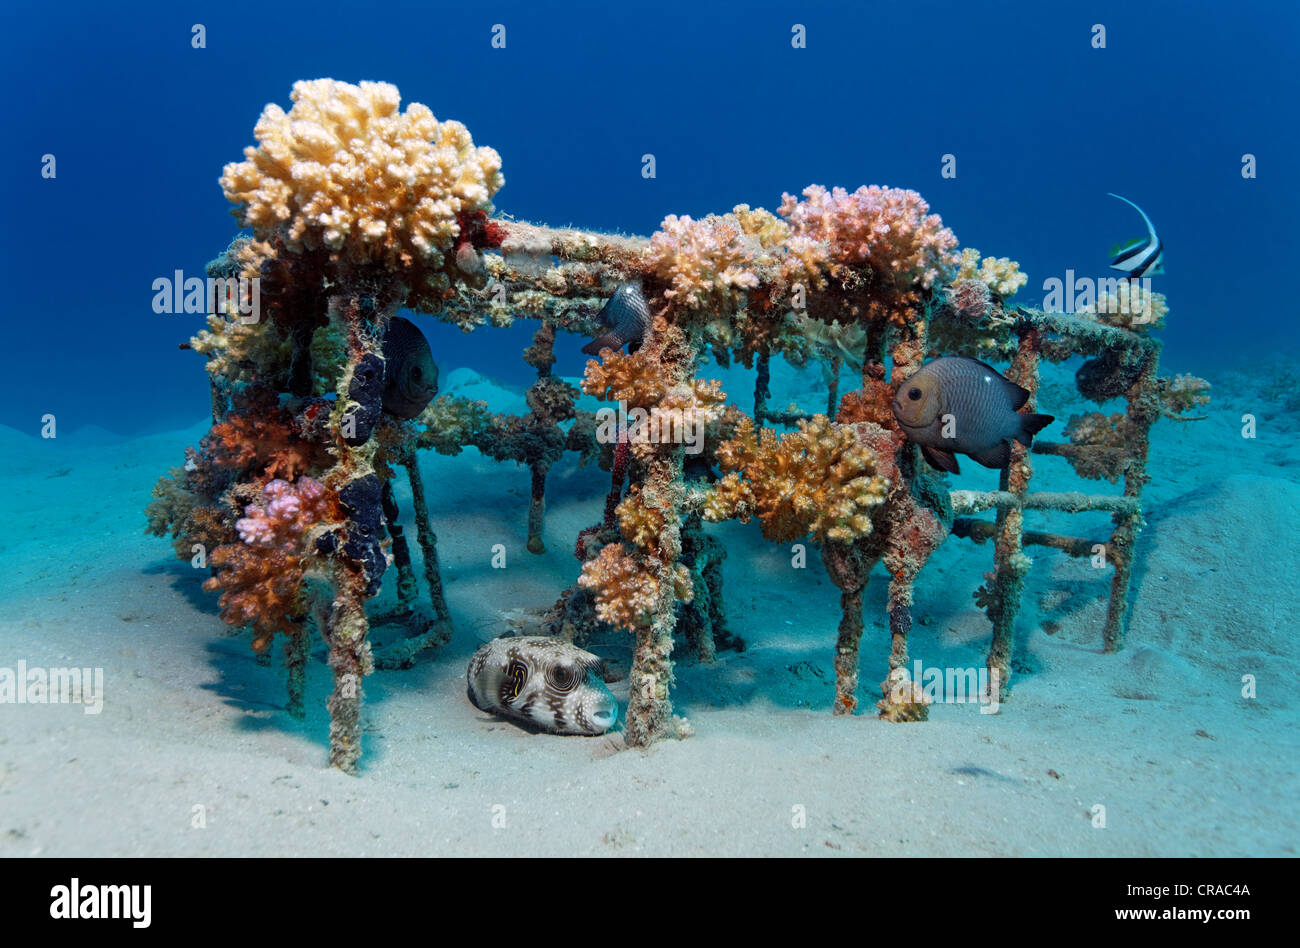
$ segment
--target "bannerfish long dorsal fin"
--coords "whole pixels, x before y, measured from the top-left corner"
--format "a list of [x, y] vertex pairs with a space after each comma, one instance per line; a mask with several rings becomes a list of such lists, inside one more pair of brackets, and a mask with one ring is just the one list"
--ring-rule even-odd
[[1112, 257], [1110, 264], [1111, 268], [1128, 274], [1130, 279], [1140, 278], [1149, 272], [1162, 273], [1163, 246], [1150, 219], [1140, 207], [1130, 200], [1112, 192], [1107, 193], [1133, 207], [1141, 216], [1147, 228], [1147, 237], [1125, 243]]
[[1112, 192], [1108, 192], [1108, 196], [1114, 197], [1133, 207], [1142, 217], [1148, 232], [1149, 239], [1154, 242], [1158, 239], [1155, 229], [1149, 218], [1139, 206], [1130, 200]]

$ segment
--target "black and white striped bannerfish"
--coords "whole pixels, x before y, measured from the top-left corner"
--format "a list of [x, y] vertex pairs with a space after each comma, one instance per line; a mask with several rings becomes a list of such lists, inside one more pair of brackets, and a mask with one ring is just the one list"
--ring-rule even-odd
[[1147, 227], [1147, 237], [1138, 238], [1112, 248], [1111, 268], [1127, 273], [1133, 279], [1140, 278], [1147, 274], [1163, 274], [1163, 245], [1147, 215], [1138, 205], [1119, 195], [1108, 192], [1108, 195], [1119, 199], [1137, 210]]
[[556, 733], [596, 736], [608, 731], [618, 720], [618, 704], [603, 679], [604, 663], [599, 657], [560, 639], [542, 636], [496, 638], [480, 647], [470, 661], [467, 674], [469, 699], [479, 709], [528, 722], [539, 728]]

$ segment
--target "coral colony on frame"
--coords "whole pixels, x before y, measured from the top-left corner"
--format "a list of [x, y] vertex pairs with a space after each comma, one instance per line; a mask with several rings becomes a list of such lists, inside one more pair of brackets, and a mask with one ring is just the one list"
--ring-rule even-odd
[[[925, 720], [928, 697], [907, 671], [913, 589], [931, 555], [949, 536], [993, 543], [993, 567], [976, 597], [992, 624], [988, 699], [1005, 701], [1011, 681], [1012, 628], [1035, 544], [1104, 563], [1110, 570], [1110, 607], [1100, 635], [1108, 652], [1122, 648], [1151, 426], [1161, 418], [1182, 419], [1208, 400], [1206, 382], [1157, 375], [1165, 298], [1122, 278], [1079, 313], [1048, 312], [1009, 302], [1027, 280], [1014, 262], [963, 247], [917, 192], [873, 185], [851, 190], [814, 185], [781, 197], [775, 213], [743, 205], [699, 220], [670, 214], [650, 239], [553, 228], [495, 217], [492, 197], [503, 185], [501, 156], [417, 102], [402, 108], [394, 85], [321, 79], [294, 84], [291, 110], [266, 105], [243, 160], [227, 164], [219, 181], [241, 227], [252, 228], [207, 267], [216, 306], [190, 348], [206, 357], [212, 395], [212, 429], [155, 487], [148, 529], [173, 539], [178, 556], [205, 568], [225, 622], [249, 630], [258, 653], [281, 639], [289, 671], [289, 711], [300, 716], [310, 637], [324, 638], [333, 672], [329, 762], [353, 772], [361, 755], [363, 679], [376, 668], [405, 668], [452, 633], [417, 453], [477, 447], [488, 458], [527, 464], [532, 475], [526, 546], [541, 553], [547, 472], [567, 451], [612, 473], [603, 519], [574, 537], [574, 581], [547, 615], [546, 630], [569, 650], [520, 641], [554, 660], [507, 649], [491, 677], [479, 662], [485, 704], [584, 685], [599, 695], [598, 658], [580, 648], [601, 623], [635, 639], [623, 738], [633, 747], [689, 732], [671, 705], [675, 635], [706, 662], [737, 641], [726, 623], [720, 565], [726, 551], [703, 523], [755, 520], [772, 543], [816, 542], [843, 609], [835, 635], [836, 715], [856, 712], [864, 587], [879, 562], [888, 578], [889, 673], [875, 708], [889, 721]], [[1039, 363], [1084, 355], [1077, 389], [1092, 401], [1123, 398], [1124, 412], [1070, 417], [1062, 441], [1004, 438], [999, 490], [950, 490], [898, 421], [914, 375], [936, 357], [963, 357], [1010, 395], [1010, 412], [1035, 413]], [[492, 415], [480, 402], [442, 395], [423, 340], [395, 327], [400, 308], [474, 332], [533, 318], [541, 324], [522, 358], [537, 371], [525, 416]], [[771, 358], [828, 367], [825, 404], [774, 411], [767, 403]], [[551, 374], [557, 331], [603, 340], [580, 386], [614, 410], [599, 415], [576, 408], [577, 390]], [[1063, 493], [1033, 489], [1032, 454], [1060, 456], [1083, 477], [1122, 484], [1122, 493]], [[1110, 536], [1087, 538], [1026, 530], [1025, 511], [1112, 512]], [[719, 382], [702, 377], [708, 358], [757, 370], [751, 415], [729, 404]], [[411, 487], [418, 561], [401, 526], [392, 482], [403, 472]], [[380, 615], [373, 603], [391, 565], [397, 606]], [[952, 390], [942, 422], [976, 423]], [[382, 623], [402, 630], [395, 643], [375, 649], [369, 632]], [[860, 371], [860, 388], [837, 391], [842, 367]]]

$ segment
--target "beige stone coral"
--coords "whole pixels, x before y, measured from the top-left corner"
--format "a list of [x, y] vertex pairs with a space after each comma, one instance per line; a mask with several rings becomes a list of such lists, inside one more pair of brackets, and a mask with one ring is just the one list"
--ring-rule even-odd
[[234, 382], [249, 382], [260, 376], [287, 371], [292, 354], [291, 342], [273, 332], [267, 332], [264, 324], [257, 322], [246, 323], [223, 313], [211, 313], [206, 318], [207, 328], [198, 332], [190, 341], [190, 349], [208, 357], [207, 370], [210, 375]]
[[954, 285], [962, 281], [977, 280], [1002, 297], [1007, 298], [1013, 295], [1028, 282], [1028, 276], [1020, 271], [1018, 263], [1006, 257], [981, 257], [978, 250], [969, 247], [962, 250], [960, 262], [956, 276], [952, 281]]
[[643, 551], [653, 550], [664, 528], [665, 515], [662, 507], [646, 504], [641, 486], [634, 484], [629, 487], [629, 492], [616, 509], [616, 514], [621, 533], [630, 542]]
[[703, 312], [730, 312], [743, 308], [749, 291], [760, 284], [755, 269], [762, 248], [757, 234], [747, 234], [739, 218], [734, 214], [710, 215], [697, 221], [688, 216], [668, 215], [652, 238], [646, 257], [648, 269], [669, 285], [663, 296], [674, 302], [679, 309]]
[[745, 234], [754, 237], [762, 248], [767, 249], [779, 247], [786, 242], [790, 234], [790, 228], [786, 223], [774, 214], [762, 208], [751, 209], [747, 204], [735, 205], [732, 212]]
[[493, 415], [486, 402], [443, 394], [434, 399], [413, 422], [420, 430], [415, 443], [418, 448], [432, 448], [441, 454], [458, 456], [466, 445], [474, 444], [493, 424]]
[[1132, 458], [1133, 431], [1132, 423], [1126, 414], [1105, 415], [1093, 412], [1082, 415], [1071, 416], [1065, 432], [1071, 444], [1078, 449], [1066, 455], [1070, 464], [1081, 477], [1092, 479], [1106, 479], [1113, 483], [1121, 477]]
[[664, 396], [666, 389], [661, 368], [645, 349], [640, 349], [637, 353], [609, 352], [602, 361], [588, 360], [581, 386], [583, 392], [602, 400], [623, 402], [629, 407], [647, 408], [658, 403]]
[[347, 252], [353, 262], [378, 263], [396, 271], [418, 261], [427, 267], [439, 268], [458, 233], [458, 216], [469, 211], [490, 209], [491, 196], [503, 185], [500, 156], [491, 148], [475, 147], [465, 126], [455, 121], [437, 121], [429, 108], [416, 102], [399, 112], [400, 96], [396, 86], [380, 82], [345, 83], [330, 79], [295, 82], [289, 113], [272, 103], [266, 106], [254, 130], [258, 146], [245, 148], [245, 161], [228, 164], [220, 182], [242, 225], [253, 227], [259, 240], [282, 228], [286, 245], [294, 251], [322, 249]]
[[1187, 374], [1179, 374], [1174, 379], [1161, 379], [1161, 394], [1162, 410], [1165, 417], [1181, 419], [1194, 409], [1209, 405], [1211, 384], [1204, 379]]
[[[596, 613], [599, 619], [615, 627], [632, 630], [649, 623], [660, 593], [660, 581], [652, 567], [654, 561], [646, 557], [631, 555], [622, 544], [615, 543], [603, 547], [598, 555], [584, 564], [578, 583], [593, 593]], [[678, 562], [669, 571], [675, 598], [686, 603], [692, 600], [693, 592], [689, 571]]]
[[885, 500], [890, 482], [877, 473], [876, 456], [860, 442], [852, 428], [834, 424], [821, 414], [810, 421], [800, 421], [798, 431], [777, 435], [772, 429], [763, 429], [756, 438], [752, 419], [741, 420], [734, 438], [718, 448], [718, 463], [727, 474], [716, 484], [704, 506], [704, 518], [713, 521], [734, 518], [744, 522], [757, 515], [766, 539], [788, 543], [811, 535], [820, 540], [848, 541], [871, 533], [871, 509]]
[[1096, 303], [1092, 306], [1084, 307], [1082, 312], [1089, 314], [1098, 321], [1108, 325], [1142, 331], [1163, 327], [1165, 317], [1169, 311], [1165, 295], [1147, 290], [1139, 283], [1118, 278], [1114, 284], [1114, 292], [1100, 290]]
[[679, 311], [703, 314], [713, 321], [748, 306], [751, 291], [764, 284], [764, 298], [783, 296], [794, 283], [821, 285], [819, 273], [827, 258], [826, 248], [813, 240], [792, 237], [790, 226], [770, 211], [741, 204], [726, 214], [694, 219], [669, 215], [653, 237], [645, 256], [648, 270], [668, 285], [663, 294]]

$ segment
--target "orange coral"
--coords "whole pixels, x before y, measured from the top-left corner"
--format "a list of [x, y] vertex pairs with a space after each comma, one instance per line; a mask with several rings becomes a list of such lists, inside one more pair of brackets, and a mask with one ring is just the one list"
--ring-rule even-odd
[[303, 611], [300, 599], [304, 570], [301, 556], [281, 550], [260, 550], [236, 543], [216, 548], [210, 560], [217, 574], [203, 583], [208, 591], [223, 590], [219, 602], [222, 620], [233, 626], [252, 626], [255, 634], [253, 648], [259, 652], [266, 651], [275, 632], [290, 634], [296, 629], [295, 617]]
[[824, 242], [830, 254], [826, 260], [792, 249], [791, 263], [800, 259], [805, 267], [822, 268], [845, 292], [831, 311], [813, 313], [817, 318], [849, 320], [886, 320], [902, 327], [916, 318], [924, 301], [924, 292], [953, 273], [961, 258], [955, 253], [956, 238], [916, 191], [870, 186], [850, 193], [840, 187], [830, 190], [814, 185], [803, 190], [803, 202], [786, 193], [778, 212], [789, 221], [791, 232], [788, 246], [799, 240]]
[[622, 544], [611, 544], [602, 548], [598, 555], [585, 563], [578, 581], [581, 586], [593, 592], [595, 599], [595, 610], [599, 619], [613, 626], [631, 630], [649, 623], [659, 592], [659, 582], [656, 576], [630, 555]]
[[631, 485], [626, 497], [618, 506], [616, 512], [619, 525], [623, 536], [642, 550], [649, 550], [653, 549], [664, 526], [665, 519], [663, 510], [646, 504], [642, 495], [643, 491], [640, 485]]
[[833, 424], [820, 414], [810, 422], [800, 420], [798, 431], [779, 435], [767, 428], [756, 438], [752, 420], [742, 419], [734, 438], [718, 448], [718, 463], [727, 474], [715, 487], [705, 505], [704, 518], [715, 521], [734, 517], [745, 523], [752, 515], [761, 519], [763, 535], [770, 540], [789, 543], [812, 534], [818, 540], [850, 540], [871, 533], [870, 511], [885, 499], [890, 483], [877, 473], [877, 457], [859, 441], [852, 428]]
[[223, 590], [219, 601], [222, 619], [232, 626], [252, 626], [255, 634], [253, 649], [264, 652], [275, 633], [293, 634], [303, 610], [301, 595], [309, 549], [308, 532], [313, 525], [342, 518], [337, 496], [306, 476], [293, 485], [274, 479], [264, 489], [265, 506], [252, 504], [246, 508], [246, 517], [236, 523], [243, 543], [230, 543], [217, 547], [210, 558], [215, 575], [203, 584], [208, 591]]
[[666, 392], [662, 369], [644, 348], [635, 353], [611, 352], [602, 362], [589, 359], [581, 385], [583, 392], [603, 400], [624, 402], [628, 407], [648, 408], [661, 400]]
[[837, 421], [842, 424], [850, 424], [869, 422], [889, 429], [897, 426], [890, 406], [893, 398], [893, 388], [882, 380], [869, 378], [864, 381], [864, 388], [846, 394], [841, 401], [837, 415]]
[[259, 392], [246, 398], [237, 411], [229, 412], [223, 421], [214, 425], [201, 443], [202, 453], [216, 466], [259, 474], [269, 479], [280, 478], [292, 480], [303, 474], [322, 470], [332, 464], [332, 458], [324, 446], [298, 438], [293, 429], [291, 415], [281, 407], [275, 396], [265, 392]]

